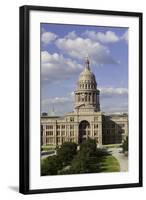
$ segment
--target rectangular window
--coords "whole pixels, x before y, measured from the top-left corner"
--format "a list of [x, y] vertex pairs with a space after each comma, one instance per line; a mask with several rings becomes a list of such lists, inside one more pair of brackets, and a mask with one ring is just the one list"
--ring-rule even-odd
[[94, 124], [94, 128], [98, 128], [98, 124]]
[[74, 121], [74, 117], [70, 117], [70, 121], [73, 122]]
[[53, 136], [53, 131], [46, 131], [46, 136]]
[[57, 139], [57, 143], [61, 143], [61, 138], [59, 136]]
[[60, 128], [65, 129], [65, 125], [61, 125], [63, 126]]
[[54, 140], [53, 142], [53, 138], [46, 138], [46, 144], [53, 144]]
[[64, 136], [65, 135], [65, 131], [61, 131], [61, 135]]
[[98, 134], [98, 132], [96, 131], [94, 131], [94, 136], [97, 136]]
[[70, 136], [74, 136], [74, 131], [70, 131]]
[[57, 135], [60, 135], [60, 131], [57, 131]]
[[46, 129], [53, 129], [53, 125], [46, 125]]
[[74, 125], [70, 125], [70, 129], [73, 129], [74, 127]]
[[70, 142], [74, 142], [74, 138], [72, 138], [71, 137]]
[[60, 129], [60, 125], [57, 125], [57, 129]]

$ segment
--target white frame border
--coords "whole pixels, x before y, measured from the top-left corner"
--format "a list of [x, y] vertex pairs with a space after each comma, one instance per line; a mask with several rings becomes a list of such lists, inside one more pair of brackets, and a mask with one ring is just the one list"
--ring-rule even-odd
[[[91, 186], [96, 185], [105, 185], [120, 184], [139, 183], [139, 115], [139, 57], [139, 18], [137, 17], [116, 16], [108, 15], [102, 15], [74, 13], [45, 12], [45, 11], [30, 11], [30, 69], [30, 145], [30, 161], [29, 159], [30, 167], [30, 189], [41, 189], [69, 187]], [[112, 26], [129, 27], [129, 136], [130, 140], [129, 147], [129, 172], [92, 174], [74, 175], [50, 176], [40, 177], [40, 148], [37, 147], [40, 146], [40, 23], [53, 23], [89, 25], [106, 26]]]

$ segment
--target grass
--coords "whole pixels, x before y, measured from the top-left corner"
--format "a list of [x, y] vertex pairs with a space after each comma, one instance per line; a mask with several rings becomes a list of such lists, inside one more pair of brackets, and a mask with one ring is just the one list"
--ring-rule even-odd
[[110, 148], [114, 148], [121, 147], [121, 144], [109, 144], [107, 145], [103, 145], [103, 147]]
[[41, 146], [41, 151], [43, 151], [54, 150], [55, 148], [55, 146], [51, 145], [47, 145], [49, 146]]
[[100, 161], [101, 166], [99, 170], [99, 172], [118, 172], [120, 171], [120, 167], [119, 163], [116, 158], [111, 155], [109, 155], [101, 157], [99, 161]]
[[[106, 149], [98, 149], [97, 152], [96, 156], [94, 157], [94, 161], [92, 158], [88, 163], [90, 167], [89, 166], [90, 172], [88, 173], [99, 173], [116, 172], [120, 172], [120, 166], [118, 160], [113, 156], [112, 156], [110, 152], [105, 148]], [[63, 169], [60, 171], [64, 173], [63, 174], [72, 174], [72, 173], [69, 169], [64, 171]], [[47, 158], [45, 158], [41, 160], [42, 166], [45, 164], [45, 160], [49, 159]], [[92, 164], [91, 162], [93, 162], [94, 165], [98, 167], [94, 168], [94, 166], [92, 170], [90, 168]], [[47, 146], [45, 146], [45, 149], [49, 147]], [[62, 173], [60, 173], [58, 174], [62, 174]], [[50, 150], [50, 145], [49, 148]], [[96, 164], [97, 162], [97, 166]]]

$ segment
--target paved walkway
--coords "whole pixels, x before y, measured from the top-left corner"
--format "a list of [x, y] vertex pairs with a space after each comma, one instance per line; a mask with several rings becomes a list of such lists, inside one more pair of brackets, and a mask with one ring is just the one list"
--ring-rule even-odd
[[48, 157], [56, 155], [56, 151], [55, 151], [51, 153], [49, 152], [44, 155], [41, 155], [41, 159], [44, 159]]
[[126, 156], [122, 153], [122, 149], [120, 148], [109, 148], [109, 150], [114, 157], [119, 161], [120, 167], [120, 171], [124, 172], [128, 171], [128, 157]]

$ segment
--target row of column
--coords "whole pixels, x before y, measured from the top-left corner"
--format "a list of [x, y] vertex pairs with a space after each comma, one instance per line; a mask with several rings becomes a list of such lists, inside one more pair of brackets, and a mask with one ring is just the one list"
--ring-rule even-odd
[[94, 83], [90, 83], [92, 84], [85, 83], [83, 84], [79, 83], [78, 87], [81, 89], [95, 89], [96, 88], [96, 84]]
[[84, 98], [82, 98], [83, 93], [78, 93], [80, 94], [75, 94], [75, 102], [91, 102], [92, 104], [92, 102], [96, 103], [97, 101], [97, 94], [95, 93], [84, 93], [85, 97], [84, 95]]

